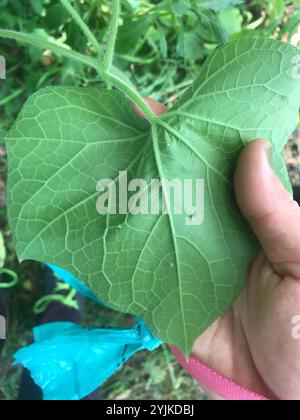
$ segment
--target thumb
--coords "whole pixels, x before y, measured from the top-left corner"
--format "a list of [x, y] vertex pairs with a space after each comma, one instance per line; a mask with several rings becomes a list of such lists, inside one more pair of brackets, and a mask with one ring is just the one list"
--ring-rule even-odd
[[283, 186], [271, 167], [269, 158], [272, 152], [272, 147], [269, 142], [262, 140], [256, 140], [245, 147], [239, 159], [235, 175], [235, 190], [238, 203], [242, 212], [251, 225], [253, 230], [261, 244], [266, 255], [269, 260], [273, 265], [275, 271], [282, 276], [291, 276], [296, 278], [300, 278], [300, 208]]

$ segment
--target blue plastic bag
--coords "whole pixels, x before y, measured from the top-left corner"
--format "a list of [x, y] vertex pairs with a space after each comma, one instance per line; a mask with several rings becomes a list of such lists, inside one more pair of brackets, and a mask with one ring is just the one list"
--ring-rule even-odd
[[[43, 391], [44, 400], [81, 400], [93, 392], [100, 386], [113, 374], [135, 353], [146, 349], [152, 352], [163, 343], [154, 337], [151, 332], [142, 320], [136, 319], [135, 327], [126, 329], [122, 328], [87, 328], [65, 322], [47, 324], [34, 329], [34, 337], [35, 343], [18, 351], [14, 356], [16, 364], [20, 364], [29, 370], [34, 381]], [[102, 305], [91, 290], [70, 273], [56, 266], [47, 265], [58, 278], [77, 290], [80, 294]]]
[[20, 350], [14, 356], [17, 364], [21, 364], [29, 370], [33, 379], [43, 392], [44, 400], [80, 400], [93, 392], [124, 364], [132, 355], [138, 351], [146, 349], [151, 351], [159, 347], [161, 342], [154, 337], [142, 321], [138, 321], [134, 328], [126, 329], [87, 329], [71, 323], [54, 323], [39, 327], [34, 330], [35, 344]]

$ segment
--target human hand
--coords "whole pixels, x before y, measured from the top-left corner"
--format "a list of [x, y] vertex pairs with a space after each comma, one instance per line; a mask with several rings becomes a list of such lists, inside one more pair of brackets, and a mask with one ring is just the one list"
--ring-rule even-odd
[[300, 399], [300, 341], [292, 337], [292, 321], [300, 312], [300, 208], [283, 187], [270, 166], [268, 156], [271, 150], [269, 143], [262, 140], [257, 140], [246, 146], [240, 157], [235, 174], [235, 188], [237, 200], [243, 214], [247, 218], [262, 246], [263, 250], [249, 268], [248, 283], [242, 295], [229, 311], [212, 325], [196, 342], [193, 349], [194, 356], [235, 382], [267, 397], [288, 400]]

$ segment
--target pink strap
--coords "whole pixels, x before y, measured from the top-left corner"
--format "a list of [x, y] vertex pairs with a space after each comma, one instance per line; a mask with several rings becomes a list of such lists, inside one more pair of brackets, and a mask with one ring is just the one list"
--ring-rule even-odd
[[170, 345], [171, 350], [183, 368], [189, 372], [203, 387], [210, 390], [221, 397], [227, 400], [241, 400], [264, 401], [268, 400], [267, 398], [257, 394], [241, 386], [236, 384], [231, 380], [210, 368], [192, 356], [190, 358], [188, 362], [185, 359], [181, 352], [177, 349], [171, 346]]

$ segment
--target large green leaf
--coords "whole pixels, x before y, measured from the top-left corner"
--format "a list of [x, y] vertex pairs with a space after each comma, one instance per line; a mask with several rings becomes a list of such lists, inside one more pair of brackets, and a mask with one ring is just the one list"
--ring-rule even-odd
[[[257, 39], [243, 39], [218, 49], [204, 66], [198, 79], [172, 110], [151, 126], [136, 115], [129, 101], [119, 92], [75, 88], [49, 88], [39, 92], [29, 99], [7, 139], [9, 159], [9, 216], [20, 260], [31, 259], [55, 264], [69, 270], [91, 287], [100, 299], [113, 308], [141, 316], [159, 338], [177, 346], [188, 354], [196, 337], [230, 306], [243, 288], [247, 265], [256, 253], [258, 245], [235, 203], [232, 179], [238, 155], [245, 144], [258, 136], [270, 139], [275, 144], [275, 161], [278, 173], [288, 187], [287, 174], [279, 151], [294, 128], [300, 100], [300, 81], [292, 77], [297, 50], [290, 46], [276, 41]], [[97, 200], [96, 183], [103, 178], [118, 179], [119, 171], [128, 171], [128, 177], [146, 179], [149, 190], [152, 179], [203, 179], [205, 184], [205, 222], [199, 226], [187, 225], [186, 220], [191, 214], [162, 213], [158, 215], [120, 215], [100, 216], [95, 209]]]

